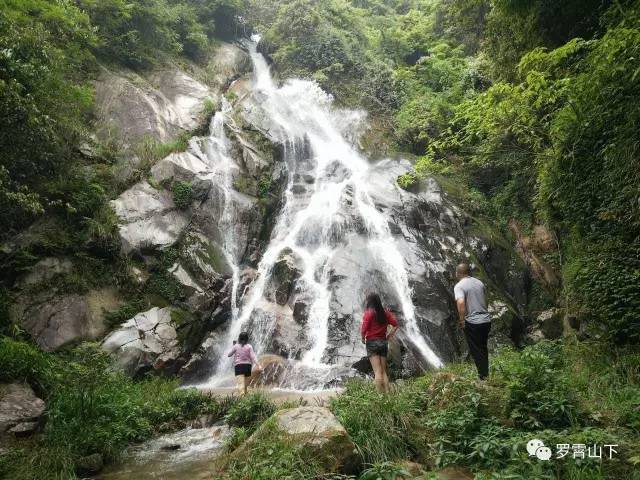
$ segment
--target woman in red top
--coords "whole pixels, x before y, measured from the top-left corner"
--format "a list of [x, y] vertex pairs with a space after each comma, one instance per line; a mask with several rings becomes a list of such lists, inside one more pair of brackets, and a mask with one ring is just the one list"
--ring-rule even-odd
[[362, 340], [366, 345], [366, 350], [374, 372], [376, 388], [379, 392], [389, 393], [389, 380], [387, 370], [388, 339], [392, 338], [395, 334], [398, 328], [398, 324], [396, 318], [390, 311], [383, 308], [381, 300], [378, 294], [372, 293], [367, 296], [361, 329]]

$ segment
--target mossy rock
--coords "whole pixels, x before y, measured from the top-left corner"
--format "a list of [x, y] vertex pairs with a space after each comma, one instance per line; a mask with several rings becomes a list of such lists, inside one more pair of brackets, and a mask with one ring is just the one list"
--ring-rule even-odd
[[303, 406], [278, 411], [268, 420], [243, 444], [231, 454], [229, 459], [231, 463], [235, 460], [246, 460], [256, 448], [266, 449], [271, 445], [286, 445], [293, 446], [297, 451], [297, 455], [304, 457], [318, 466], [323, 473], [336, 473], [351, 474], [356, 472], [360, 465], [356, 446], [345, 429], [329, 409], [324, 407]]

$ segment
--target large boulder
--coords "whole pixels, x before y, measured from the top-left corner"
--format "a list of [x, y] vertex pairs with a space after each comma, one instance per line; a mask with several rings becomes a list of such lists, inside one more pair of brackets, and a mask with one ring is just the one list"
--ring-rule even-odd
[[297, 440], [307, 448], [314, 451], [314, 457], [324, 463], [327, 472], [353, 473], [357, 468], [359, 460], [356, 448], [346, 430], [328, 408], [322, 407], [306, 406], [279, 411], [274, 415], [276, 426], [287, 435]]
[[231, 82], [250, 70], [250, 62], [248, 54], [236, 45], [220, 42], [211, 53], [208, 64], [203, 68], [193, 64], [178, 65], [166, 64], [143, 73], [125, 69], [112, 70], [103, 65], [95, 84], [96, 97], [97, 135], [101, 140], [116, 144], [129, 154], [127, 160], [137, 166], [136, 147], [148, 138], [160, 142], [167, 142], [177, 137], [180, 133], [193, 130], [202, 125], [205, 119], [207, 101], [218, 103], [225, 89]]
[[2, 438], [7, 432], [12, 433], [17, 436], [23, 436], [33, 433], [38, 427], [45, 410], [45, 402], [36, 396], [32, 389], [27, 385], [19, 383], [14, 383], [10, 384], [0, 384], [0, 443]]
[[[350, 474], [355, 473], [359, 466], [359, 458], [356, 447], [345, 429], [328, 408], [320, 407], [305, 406], [277, 411], [264, 425], [274, 425], [277, 435], [281, 435], [293, 441], [301, 448], [305, 449], [318, 461], [323, 464], [323, 471], [327, 473], [339, 473]], [[265, 434], [266, 427], [263, 425], [242, 445], [231, 455], [241, 458], [247, 447], [260, 441]]]
[[261, 386], [278, 386], [281, 382], [283, 377], [286, 373], [288, 365], [286, 359], [277, 355], [267, 354], [259, 357], [259, 363], [263, 368], [262, 370], [254, 369], [252, 371], [250, 382], [250, 386], [254, 387]]
[[131, 376], [138, 376], [152, 370], [164, 371], [171, 373], [180, 366], [177, 364], [180, 353], [176, 330], [173, 325], [171, 308], [161, 308], [155, 307], [147, 311], [140, 313], [124, 323], [116, 330], [106, 337], [102, 344], [103, 348], [115, 357], [117, 365]]
[[173, 153], [160, 161], [151, 168], [151, 177], [158, 183], [177, 181], [189, 182], [192, 186], [195, 198], [205, 198], [212, 185], [211, 178], [211, 166], [206, 163], [206, 160], [195, 154], [198, 151], [187, 151], [183, 152]]
[[57, 294], [55, 289], [31, 294], [26, 292], [22, 294], [12, 310], [14, 320], [29, 333], [41, 349], [45, 351], [54, 351], [69, 344], [85, 340], [94, 340], [102, 336], [106, 330], [104, 319], [104, 311], [117, 308], [120, 304], [116, 291], [110, 288], [91, 291], [86, 294]]
[[251, 61], [248, 53], [236, 45], [221, 42], [211, 57], [206, 67], [206, 80], [207, 84], [213, 87], [216, 91], [221, 92], [240, 76], [251, 70]]
[[120, 195], [112, 204], [119, 219], [119, 232], [124, 253], [128, 253], [135, 250], [152, 249], [163, 249], [174, 244], [190, 221], [188, 213], [177, 209], [169, 192], [153, 188], [148, 182], [144, 181], [134, 186]]

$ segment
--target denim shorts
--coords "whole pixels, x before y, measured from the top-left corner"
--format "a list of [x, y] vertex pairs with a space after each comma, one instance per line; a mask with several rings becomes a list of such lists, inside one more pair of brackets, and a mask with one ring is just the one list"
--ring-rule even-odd
[[385, 339], [376, 339], [372, 340], [366, 340], [366, 348], [367, 356], [378, 355], [378, 356], [387, 357], [388, 351], [388, 341]]

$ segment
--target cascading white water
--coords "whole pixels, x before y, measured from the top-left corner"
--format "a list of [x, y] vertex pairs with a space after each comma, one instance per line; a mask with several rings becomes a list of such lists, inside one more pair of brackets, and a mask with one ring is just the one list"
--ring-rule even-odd
[[[380, 271], [384, 272], [402, 311], [403, 327], [415, 347], [431, 365], [438, 367], [443, 364], [429, 346], [418, 327], [403, 258], [390, 231], [386, 217], [376, 208], [366, 180], [371, 165], [357, 150], [351, 140], [356, 137], [365, 117], [364, 112], [333, 109], [331, 97], [314, 82], [297, 79], [288, 80], [281, 86], [275, 85], [265, 59], [257, 52], [255, 43], [250, 47], [254, 70], [253, 93], [260, 96], [262, 109], [270, 122], [269, 134], [284, 146], [284, 155], [288, 170], [288, 183], [283, 205], [269, 243], [258, 266], [256, 279], [242, 300], [242, 306], [234, 315], [222, 342], [221, 349], [229, 345], [248, 324], [252, 324], [252, 343], [259, 354], [265, 350], [272, 327], [268, 319], [256, 320], [256, 311], [266, 307], [265, 291], [273, 268], [283, 251], [290, 251], [298, 259], [301, 275], [299, 280], [310, 300], [307, 325], [308, 348], [301, 357], [301, 365], [320, 370], [326, 366], [323, 360], [329, 339], [329, 321], [331, 292], [329, 286], [329, 266], [336, 251], [335, 236], [352, 234], [353, 226], [345, 226], [341, 215], [347, 201], [350, 215], [363, 227], [368, 252]], [[223, 124], [225, 109], [213, 118], [209, 157], [227, 157]], [[229, 365], [227, 358], [221, 358], [208, 384], [219, 385], [228, 377]], [[304, 192], [297, 191], [295, 187], [304, 173], [307, 179]], [[234, 266], [234, 276], [238, 275], [237, 258], [230, 254], [229, 262]], [[227, 245], [224, 250], [232, 252], [232, 245]], [[223, 217], [222, 223], [234, 221]], [[234, 289], [239, 284], [235, 276]]]
[[205, 137], [201, 143], [194, 141], [190, 143], [190, 148], [193, 153], [204, 161], [211, 171], [212, 177], [221, 182], [217, 182], [223, 194], [222, 207], [218, 227], [221, 235], [222, 253], [232, 272], [232, 280], [231, 303], [232, 323], [236, 318], [238, 313], [237, 296], [237, 291], [239, 283], [240, 269], [238, 264], [240, 255], [234, 235], [234, 230], [233, 226], [236, 221], [231, 207], [233, 200], [233, 176], [238, 167], [231, 157], [229, 151], [229, 143], [224, 128], [226, 115], [231, 111], [231, 106], [226, 99], [222, 98], [221, 110], [215, 113], [210, 123], [209, 136]]

